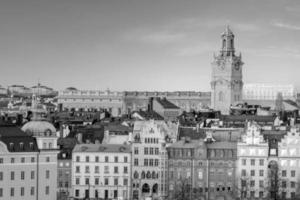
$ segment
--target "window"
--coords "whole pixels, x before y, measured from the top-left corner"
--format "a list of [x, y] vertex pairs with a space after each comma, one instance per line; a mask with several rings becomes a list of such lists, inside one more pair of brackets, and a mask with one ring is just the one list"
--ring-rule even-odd
[[118, 178], [115, 178], [114, 181], [114, 185], [116, 185], [117, 187], [118, 183]]
[[104, 173], [107, 174], [109, 173], [109, 166], [105, 166], [104, 169]]
[[79, 197], [79, 190], [77, 188], [75, 191], [75, 196], [78, 197]]
[[264, 165], [264, 159], [260, 159], [259, 161], [259, 165], [262, 166]]
[[0, 164], [4, 163], [3, 162], [3, 158], [0, 158]]
[[50, 157], [46, 157], [46, 162], [50, 162]]
[[95, 178], [95, 185], [99, 185], [99, 178]]
[[35, 157], [31, 157], [31, 162], [34, 163], [35, 161]]
[[49, 179], [50, 177], [50, 171], [48, 170], [46, 170], [46, 179]]
[[99, 166], [95, 166], [95, 173], [99, 173]]
[[85, 166], [85, 173], [90, 173], [90, 169], [89, 166]]
[[76, 185], [79, 185], [80, 183], [80, 178], [76, 178], [75, 181]]
[[35, 178], [35, 174], [34, 171], [31, 171], [31, 179], [34, 179]]
[[155, 159], [155, 166], [158, 166], [159, 164], [159, 163], [158, 159]]
[[242, 165], [245, 166], [246, 164], [246, 159], [242, 159]]
[[34, 187], [31, 187], [30, 191], [30, 195], [34, 195]]
[[126, 166], [124, 166], [123, 173], [126, 174], [128, 173], [128, 167]]
[[260, 177], [264, 176], [264, 170], [259, 170], [259, 176], [262, 176]]
[[118, 172], [118, 167], [116, 165], [114, 168], [114, 173], [117, 174]]
[[21, 163], [25, 163], [25, 158], [23, 156], [21, 159]]
[[255, 170], [251, 170], [250, 173], [251, 176], [255, 176]]
[[155, 148], [155, 155], [159, 155], [159, 148]]
[[138, 147], [134, 147], [134, 154], [137, 154], [135, 155], [139, 154]]
[[123, 180], [123, 185], [126, 186], [128, 185], [128, 180], [129, 179], [125, 178]]
[[282, 170], [282, 177], [286, 177], [287, 175], [287, 171], [286, 170]]
[[148, 166], [148, 159], [144, 159], [144, 166]]
[[13, 172], [11, 172], [11, 180], [14, 180], [15, 178], [15, 173]]
[[22, 188], [21, 186], [21, 196], [24, 196], [25, 191], [23, 186]]
[[250, 197], [254, 197], [255, 195], [255, 191], [250, 191]]
[[107, 156], [105, 156], [105, 162], [109, 162], [109, 157]]
[[255, 164], [255, 159], [251, 159], [251, 166], [254, 166]]
[[89, 156], [86, 156], [85, 160], [87, 161], [85, 162], [89, 162], [90, 158], [89, 160]]
[[107, 178], [105, 178], [104, 183], [105, 181], [105, 185], [109, 185], [109, 179]]
[[145, 147], [144, 150], [144, 154], [147, 155], [148, 155], [148, 147]]
[[45, 194], [48, 195], [49, 195], [50, 187], [48, 186], [46, 186], [45, 190]]
[[295, 192], [291, 192], [291, 199], [295, 199]]
[[11, 158], [11, 163], [15, 163], [15, 158]]
[[90, 183], [89, 178], [85, 178], [85, 185], [89, 185]]
[[124, 156], [124, 163], [127, 163], [128, 161], [128, 157], [126, 156]]
[[263, 198], [264, 194], [261, 190], [259, 193], [259, 197], [262, 198]]
[[3, 188], [0, 188], [0, 197], [3, 197]]
[[117, 198], [118, 196], [118, 190], [114, 190], [114, 198]]
[[76, 162], [80, 162], [80, 157], [78, 156], [76, 156]]
[[24, 180], [25, 178], [25, 172], [23, 171], [21, 171], [21, 180]]
[[150, 151], [150, 155], [153, 155], [154, 151], [154, 150], [151, 146]]
[[295, 171], [296, 170], [291, 170], [291, 177], [295, 177], [295, 173], [296, 175]]
[[99, 162], [99, 156], [96, 156], [95, 158], [95, 162]]
[[149, 166], [153, 166], [154, 162], [153, 164], [153, 159], [149, 159]]
[[264, 182], [265, 181], [261, 180], [259, 182], [259, 187], [263, 188], [264, 186]]
[[0, 172], [0, 181], [4, 180], [3, 179], [3, 172]]
[[134, 166], [138, 166], [138, 159], [135, 158], [134, 161]]
[[76, 173], [80, 173], [80, 166], [76, 166]]
[[255, 186], [255, 182], [256, 181], [252, 180], [250, 182], [250, 187], [254, 187]]
[[291, 184], [291, 188], [295, 188], [296, 184], [294, 181], [291, 181], [290, 184]]
[[287, 184], [286, 185], [286, 181], [282, 181], [282, 188], [286, 188]]
[[241, 176], [246, 176], [246, 170], [243, 169], [241, 173], [243, 175]]
[[10, 191], [10, 196], [14, 196], [14, 188], [11, 188]]
[[117, 163], [118, 163], [118, 157], [116, 155], [114, 158], [114, 162]]

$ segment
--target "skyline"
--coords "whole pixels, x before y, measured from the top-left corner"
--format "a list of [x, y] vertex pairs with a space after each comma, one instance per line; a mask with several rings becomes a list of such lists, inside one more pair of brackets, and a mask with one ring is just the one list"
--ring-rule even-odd
[[235, 34], [235, 45], [237, 52], [241, 52], [244, 64], [243, 73], [245, 83], [267, 83], [292, 84], [299, 88], [300, 84], [297, 75], [300, 71], [295, 63], [300, 63], [300, 42], [297, 36], [300, 31], [300, 3], [296, 1], [270, 0], [263, 1], [253, 0], [242, 1], [230, 0], [225, 4], [221, 1], [191, 1], [183, 2], [175, 0], [155, 1], [134, 0], [120, 1], [98, 1], [90, 0], [85, 2], [76, 0], [46, 1], [29, 0], [25, 2], [15, 0], [0, 2], [0, 23], [2, 27], [0, 34], [0, 60], [2, 67], [1, 80], [0, 85], [6, 86], [14, 84], [21, 84], [27, 86], [32, 86], [38, 83], [60, 90], [70, 86], [80, 89], [101, 90], [108, 88], [112, 90], [143, 90], [176, 91], [181, 90], [210, 91], [211, 65], [213, 54], [218, 52], [221, 47], [220, 35], [228, 24]]

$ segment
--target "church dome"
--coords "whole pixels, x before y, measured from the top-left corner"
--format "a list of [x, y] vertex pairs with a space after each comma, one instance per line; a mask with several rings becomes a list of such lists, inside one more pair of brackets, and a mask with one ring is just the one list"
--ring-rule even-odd
[[35, 136], [56, 136], [56, 130], [54, 126], [50, 123], [46, 121], [31, 121], [27, 123], [22, 127], [22, 129], [23, 131], [30, 135]]

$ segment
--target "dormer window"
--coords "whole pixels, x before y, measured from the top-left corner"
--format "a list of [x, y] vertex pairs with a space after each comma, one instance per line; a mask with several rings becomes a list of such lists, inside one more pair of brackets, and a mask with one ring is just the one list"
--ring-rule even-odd
[[14, 146], [14, 143], [10, 143], [9, 146], [10, 150], [13, 150]]
[[33, 142], [30, 142], [29, 145], [31, 150], [35, 149], [34, 148]]

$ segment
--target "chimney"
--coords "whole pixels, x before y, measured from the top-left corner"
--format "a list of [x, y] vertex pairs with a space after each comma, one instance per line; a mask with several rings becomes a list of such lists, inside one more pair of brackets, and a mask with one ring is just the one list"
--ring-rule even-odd
[[151, 97], [149, 98], [148, 107], [148, 111], [153, 111], [153, 97]]

